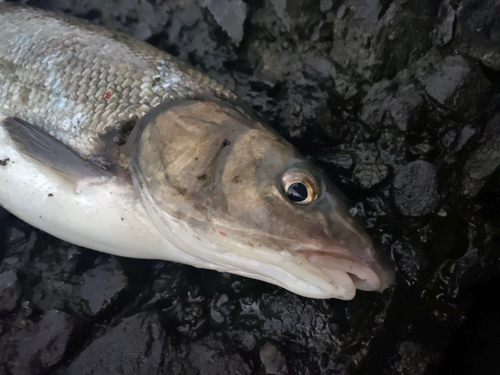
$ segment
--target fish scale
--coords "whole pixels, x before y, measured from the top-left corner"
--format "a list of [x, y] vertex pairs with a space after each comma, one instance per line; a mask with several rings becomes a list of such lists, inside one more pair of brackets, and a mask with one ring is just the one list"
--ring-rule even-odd
[[[235, 96], [217, 82], [195, 71], [166, 53], [121, 33], [104, 30], [84, 21], [68, 21], [66, 15], [54, 15], [46, 16], [39, 10], [18, 7], [1, 3], [0, 8], [0, 96], [1, 100], [0, 117], [16, 116], [41, 127], [48, 133], [83, 155], [90, 155], [106, 146], [101, 137], [121, 121], [141, 117], [154, 106], [176, 98], [188, 98], [205, 92], [230, 97]], [[28, 103], [22, 96], [27, 93]], [[9, 97], [7, 93], [20, 93]], [[5, 66], [13, 67], [10, 72]]]

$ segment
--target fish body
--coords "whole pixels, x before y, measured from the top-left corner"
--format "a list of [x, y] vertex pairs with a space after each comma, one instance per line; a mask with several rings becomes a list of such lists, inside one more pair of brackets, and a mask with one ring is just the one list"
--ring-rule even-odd
[[352, 299], [356, 289], [383, 291], [391, 282], [394, 272], [377, 255], [366, 235], [347, 214], [341, 195], [322, 173], [273, 131], [257, 121], [239, 104], [234, 94], [213, 80], [164, 52], [124, 34], [107, 30], [83, 21], [30, 8], [0, 4], [0, 160], [4, 161], [0, 167], [0, 204], [27, 222], [62, 239], [96, 250], [123, 256], [169, 260], [251, 277], [273, 283], [307, 297]]

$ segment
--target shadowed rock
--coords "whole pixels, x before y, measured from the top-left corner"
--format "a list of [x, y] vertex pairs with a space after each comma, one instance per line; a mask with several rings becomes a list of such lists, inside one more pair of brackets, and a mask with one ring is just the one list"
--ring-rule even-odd
[[21, 295], [21, 289], [18, 278], [15, 272], [11, 271], [7, 271], [0, 274], [0, 314], [9, 312], [14, 310]]
[[[163, 358], [163, 342], [165, 334], [163, 327], [155, 314], [143, 313], [124, 319], [101, 336], [94, 340], [81, 352], [64, 373], [69, 375], [112, 374], [163, 374], [162, 366]], [[112, 352], [108, 348], [113, 348]]]
[[402, 214], [410, 216], [420, 216], [435, 212], [439, 199], [437, 187], [436, 170], [432, 164], [419, 160], [409, 164], [398, 171], [394, 183], [393, 188], [394, 200], [397, 208]]
[[16, 321], [17, 324], [12, 325], [9, 332], [0, 338], [0, 363], [6, 363], [8, 368], [11, 373], [20, 375], [27, 374], [42, 373], [60, 361], [63, 357], [67, 347], [68, 342], [75, 326], [75, 322], [71, 317], [64, 313], [56, 310], [50, 310], [37, 321], [30, 320], [20, 316]]

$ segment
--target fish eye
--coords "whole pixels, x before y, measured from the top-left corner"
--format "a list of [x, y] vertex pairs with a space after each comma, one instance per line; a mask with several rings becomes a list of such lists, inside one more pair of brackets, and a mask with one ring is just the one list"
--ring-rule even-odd
[[289, 199], [294, 202], [301, 203], [305, 202], [309, 197], [309, 193], [307, 187], [303, 183], [299, 182], [293, 182], [286, 188], [286, 192]]
[[318, 198], [318, 189], [316, 181], [309, 173], [300, 170], [296, 168], [292, 168], [284, 173], [282, 179], [282, 186], [284, 194], [291, 202], [299, 204], [307, 204]]

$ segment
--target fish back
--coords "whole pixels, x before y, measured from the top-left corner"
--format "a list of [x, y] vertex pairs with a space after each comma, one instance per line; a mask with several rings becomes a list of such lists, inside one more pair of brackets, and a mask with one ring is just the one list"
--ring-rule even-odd
[[224, 87], [166, 53], [122, 33], [108, 30], [81, 20], [25, 7], [0, 4], [0, 106], [0, 118], [15, 116], [41, 127], [46, 132], [84, 156], [97, 153], [106, 146], [105, 135], [118, 124], [140, 118], [153, 107], [173, 99], [194, 97], [207, 92], [219, 95], [231, 95]]

